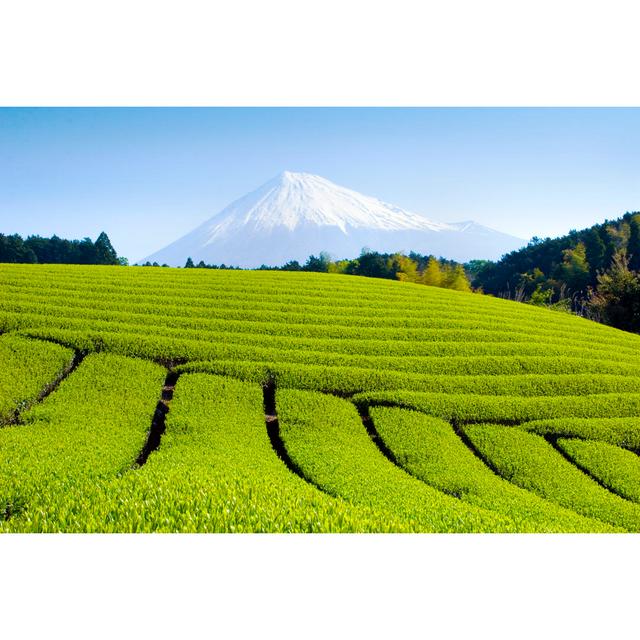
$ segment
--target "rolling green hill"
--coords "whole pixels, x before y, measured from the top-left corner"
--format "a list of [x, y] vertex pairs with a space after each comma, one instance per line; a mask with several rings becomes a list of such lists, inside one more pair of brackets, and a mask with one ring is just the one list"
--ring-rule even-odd
[[0, 531], [224, 531], [569, 532], [640, 531], [640, 506], [632, 486], [640, 443], [640, 337], [570, 315], [491, 297], [407, 283], [332, 274], [0, 264]]

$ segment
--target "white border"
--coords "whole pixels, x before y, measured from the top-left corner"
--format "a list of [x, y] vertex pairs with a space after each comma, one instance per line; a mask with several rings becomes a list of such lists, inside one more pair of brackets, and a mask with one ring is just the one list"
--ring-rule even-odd
[[[460, 1], [437, 2], [356, 0], [289, 0], [216, 2], [128, 0], [20, 0], [0, 7], [0, 105], [460, 105], [639, 105], [640, 85], [637, 80], [637, 2], [616, 0]], [[429, 636], [436, 638], [636, 638], [637, 536], [4, 536], [0, 537], [0, 596], [3, 638], [217, 637], [342, 638]]]
[[407, 637], [520, 639], [559, 638], [637, 638], [637, 577], [640, 566], [636, 535], [573, 535], [539, 536], [497, 535], [173, 535], [113, 535], [5, 536], [0, 540], [2, 621], [3, 637], [94, 638], [193, 638], [197, 637], [244, 638], [403, 638]]
[[630, 0], [505, 0], [391, 1], [367, 0], [247, 0], [221, 1], [187, 0], [169, 2], [161, 0], [22, 0], [3, 4], [0, 14], [0, 103], [7, 105], [391, 105], [398, 106], [503, 105], [601, 105], [634, 106], [640, 103], [640, 89], [637, 79], [637, 47], [638, 3]]

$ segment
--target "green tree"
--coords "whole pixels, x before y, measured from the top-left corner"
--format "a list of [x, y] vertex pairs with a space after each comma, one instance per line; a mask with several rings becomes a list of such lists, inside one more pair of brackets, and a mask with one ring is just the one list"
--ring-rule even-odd
[[536, 267], [532, 270], [521, 274], [518, 283], [518, 289], [522, 291], [524, 297], [532, 296], [536, 290], [544, 288], [551, 290], [551, 296], [553, 293], [553, 286], [546, 277], [542, 270]]
[[565, 283], [570, 291], [575, 292], [585, 291], [589, 283], [590, 277], [590, 269], [587, 261], [585, 244], [580, 242], [572, 249], [565, 249], [563, 252], [563, 261], [559, 271], [559, 279]]
[[585, 235], [584, 239], [584, 243], [586, 251], [586, 258], [590, 268], [590, 276], [591, 284], [595, 284], [598, 271], [605, 269], [608, 265], [605, 264], [605, 260], [606, 248], [601, 236], [595, 228], [591, 228]]
[[349, 267], [350, 261], [345, 259], [346, 260], [342, 260], [333, 262], [333, 261], [329, 263], [328, 270], [329, 273], [336, 273], [343, 274], [347, 273]]
[[110, 265], [114, 265], [118, 264], [118, 256], [105, 232], [101, 232], [94, 244], [95, 264]]
[[442, 285], [442, 272], [438, 260], [432, 256], [429, 259], [426, 267], [422, 274], [420, 281], [423, 284], [438, 287]]
[[616, 250], [615, 242], [610, 230], [609, 225], [605, 224], [598, 229], [598, 231], [605, 247], [605, 252], [602, 264], [602, 270], [607, 269], [611, 266]]
[[541, 306], [545, 307], [549, 305], [553, 294], [553, 290], [549, 289], [543, 290], [542, 284], [538, 284], [527, 303], [536, 306]]
[[327, 272], [329, 269], [330, 260], [330, 256], [325, 252], [321, 252], [319, 256], [317, 257], [313, 255], [309, 256], [303, 268], [304, 271], [317, 272]]
[[281, 268], [281, 270], [286, 271], [301, 271], [302, 267], [301, 266], [297, 260], [292, 260], [284, 264]]
[[118, 255], [112, 245], [108, 235], [103, 231], [96, 240], [93, 246], [95, 258], [95, 264], [118, 264]]
[[629, 257], [629, 268], [634, 271], [640, 271], [640, 215], [636, 215], [631, 218], [629, 225], [629, 239], [627, 249], [627, 254]]
[[185, 267], [183, 268], [195, 268], [194, 262], [193, 261], [191, 257], [189, 256], [185, 264]]
[[628, 260], [624, 251], [615, 253], [611, 268], [598, 276], [598, 284], [596, 290], [591, 293], [588, 305], [599, 321], [617, 328], [634, 332], [640, 332], [640, 275], [636, 272], [629, 269]]
[[493, 263], [489, 260], [483, 259], [475, 259], [468, 262], [463, 265], [466, 273], [470, 275], [473, 278], [482, 270], [488, 266]]
[[449, 288], [460, 291], [470, 292], [471, 288], [463, 267], [460, 263], [453, 268], [452, 272], [452, 276], [450, 281]]
[[0, 263], [37, 263], [38, 259], [35, 253], [23, 240], [21, 236], [17, 235], [6, 235], [0, 234]]
[[395, 271], [395, 275], [398, 280], [406, 282], [415, 282], [418, 280], [419, 276], [417, 269], [417, 262], [406, 256], [399, 254], [395, 254], [389, 259], [391, 268]]
[[386, 278], [395, 278], [395, 272], [386, 256], [379, 253], [364, 249], [357, 260], [353, 260], [346, 273], [353, 275], [359, 275], [367, 277]]

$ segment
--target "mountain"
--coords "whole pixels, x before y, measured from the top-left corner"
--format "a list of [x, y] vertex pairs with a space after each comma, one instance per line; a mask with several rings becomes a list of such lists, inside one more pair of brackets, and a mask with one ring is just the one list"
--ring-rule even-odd
[[525, 244], [522, 240], [493, 230], [471, 221], [456, 223], [442, 223], [337, 185], [319, 176], [285, 171], [256, 190], [237, 200], [188, 234], [148, 257], [146, 261], [182, 266], [190, 256], [195, 262], [232, 265], [251, 268], [266, 264], [271, 266], [283, 264], [291, 260], [305, 261], [309, 255], [326, 251], [335, 258], [352, 258], [358, 256], [364, 247], [381, 252], [412, 251], [463, 261], [478, 258], [494, 259]]

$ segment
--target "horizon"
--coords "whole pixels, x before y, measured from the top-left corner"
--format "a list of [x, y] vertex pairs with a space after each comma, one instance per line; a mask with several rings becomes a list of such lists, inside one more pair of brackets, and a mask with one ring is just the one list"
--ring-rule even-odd
[[439, 222], [473, 221], [527, 241], [534, 237], [554, 237], [640, 209], [640, 163], [635, 152], [640, 142], [640, 108], [277, 108], [0, 108], [0, 233], [94, 239], [104, 229], [119, 254], [135, 263], [181, 237], [237, 200], [285, 171], [318, 175], [336, 184]]

